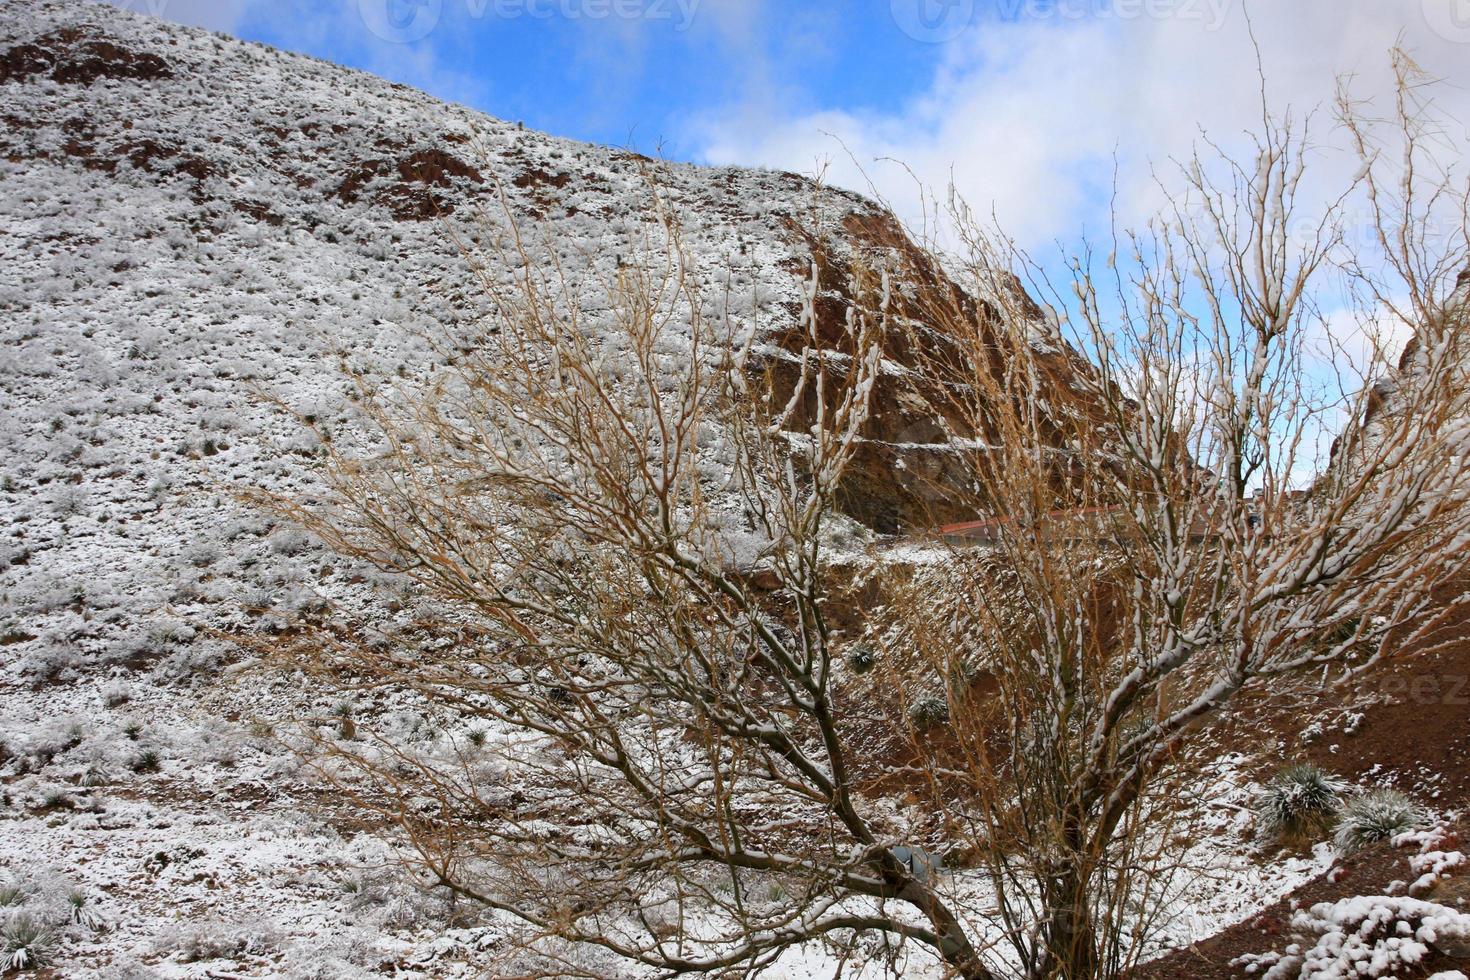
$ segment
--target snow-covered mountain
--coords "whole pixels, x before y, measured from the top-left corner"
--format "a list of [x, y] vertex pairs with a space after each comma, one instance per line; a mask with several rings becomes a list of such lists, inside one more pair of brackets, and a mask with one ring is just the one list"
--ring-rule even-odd
[[[369, 375], [420, 377], [439, 363], [419, 333], [476, 315], [479, 287], [456, 242], [472, 242], [511, 219], [528, 231], [528, 251], [575, 282], [607, 282], [649, 234], [651, 185], [681, 223], [685, 248], [698, 271], [722, 281], [776, 354], [793, 333], [813, 259], [833, 264], [854, 247], [914, 256], [898, 225], [872, 202], [786, 173], [664, 164], [628, 152], [557, 139], [337, 66], [75, 0], [0, 1], [0, 595], [0, 887], [17, 878], [36, 904], [65, 903], [76, 887], [113, 931], [74, 929], [64, 943], [67, 976], [203, 975], [201, 963], [227, 956], [259, 976], [455, 975], [474, 958], [431, 897], [359, 870], [384, 856], [382, 841], [352, 824], [272, 737], [272, 724], [296, 711], [302, 692], [283, 677], [245, 675], [217, 684], [230, 658], [208, 629], [283, 621], [322, 592], [349, 597], [361, 572], [340, 568], [299, 534], [235, 504], [230, 485], [310, 491], [315, 445], [262, 396], [271, 395], [329, 426], [346, 417], [340, 360]], [[886, 376], [846, 510], [876, 533], [947, 515], [936, 498], [948, 457], [942, 426], [906, 401], [898, 381]], [[1231, 915], [1255, 901], [1249, 874], [1220, 908]], [[818, 300], [824, 316], [841, 317], [842, 287], [834, 283]], [[1306, 860], [1273, 872], [1288, 879], [1314, 870]]]
[[[778, 339], [794, 325], [815, 244], [827, 262], [850, 246], [893, 248], [907, 239], [876, 205], [790, 174], [657, 163], [627, 152], [556, 139], [330, 64], [147, 19], [105, 6], [57, 0], [10, 0], [0, 7], [0, 262], [0, 336], [3, 340], [0, 513], [8, 530], [0, 544], [0, 614], [10, 668], [29, 679], [66, 676], [79, 652], [140, 666], [181, 650], [155, 614], [168, 607], [175, 623], [233, 602], [288, 609], [301, 582], [320, 578], [315, 562], [289, 562], [301, 543], [226, 504], [218, 485], [310, 480], [297, 433], [256, 398], [261, 387], [307, 413], [330, 418], [343, 393], [333, 353], [365, 370], [404, 375], [427, 369], [433, 358], [411, 338], [433, 323], [452, 323], [474, 311], [477, 286], [454, 240], [474, 240], [509, 213], [549, 263], [556, 258], [572, 282], [607, 282], [648, 233], [650, 183], [683, 224], [685, 248], [702, 272], [725, 278], [756, 326]], [[880, 532], [920, 523], [945, 452], [936, 429], [889, 390], [851, 494], [849, 512]]]
[[[635, 154], [553, 138], [336, 66], [74, 0], [6, 0], [0, 4], [0, 599], [0, 885], [62, 908], [74, 887], [112, 927], [107, 934], [76, 925], [64, 943], [67, 974], [146, 975], [184, 961], [256, 956], [266, 946], [281, 972], [338, 976], [387, 963], [412, 971], [405, 958], [445, 924], [409, 884], [338, 880], [383, 857], [378, 840], [351, 831], [340, 807], [306, 816], [321, 787], [301, 778], [271, 727], [300, 710], [302, 690], [277, 676], [219, 680], [232, 651], [209, 638], [209, 629], [283, 621], [321, 593], [350, 598], [356, 583], [301, 536], [233, 503], [230, 485], [309, 490], [314, 449], [301, 430], [262, 400], [266, 393], [329, 425], [344, 416], [343, 359], [362, 372], [419, 377], [437, 364], [420, 333], [474, 315], [480, 290], [458, 246], [515, 220], [533, 256], [559, 263], [569, 282], [607, 282], [646, 239], [653, 187], [679, 219], [689, 260], [727, 282], [745, 317], [776, 340], [792, 331], [817, 242], [796, 229], [829, 228], [826, 255], [892, 222], [870, 203], [788, 174], [656, 163]], [[903, 485], [927, 455], [902, 409], [883, 414], [895, 446], [879, 441], [852, 509], [871, 524], [892, 529], [905, 513]], [[908, 470], [889, 465], [900, 452], [917, 464]]]
[[[79, 652], [143, 666], [172, 644], [156, 615], [168, 607], [176, 623], [227, 601], [289, 608], [294, 585], [317, 575], [288, 561], [299, 540], [263, 537], [265, 524], [225, 505], [216, 484], [290, 482], [310, 472], [289, 425], [271, 429], [272, 412], [255, 397], [260, 386], [308, 413], [329, 417], [342, 396], [333, 351], [369, 370], [406, 374], [427, 368], [429, 353], [407, 339], [433, 322], [452, 322], [474, 310], [472, 277], [451, 236], [474, 237], [504, 201], [563, 262], [573, 280], [606, 277], [646, 229], [649, 162], [632, 154], [555, 139], [338, 67], [88, 4], [13, 0], [0, 7], [0, 80], [5, 128], [0, 148], [0, 312], [4, 542], [0, 553], [7, 660], [29, 680], [66, 675]], [[782, 225], [815, 206], [840, 215], [867, 205], [784, 174], [657, 165], [660, 193], [685, 215], [689, 252], [700, 262], [736, 271], [736, 292], [755, 296], [756, 318], [775, 327], [791, 320], [804, 248]]]

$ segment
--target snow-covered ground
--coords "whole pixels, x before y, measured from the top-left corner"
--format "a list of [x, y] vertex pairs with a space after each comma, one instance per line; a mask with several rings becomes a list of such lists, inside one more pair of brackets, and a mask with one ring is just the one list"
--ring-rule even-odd
[[[473, 314], [478, 288], [454, 242], [487, 239], [504, 231], [500, 194], [525, 230], [532, 255], [557, 258], [571, 283], [606, 282], [643, 241], [651, 220], [645, 163], [625, 153], [546, 137], [335, 66], [86, 4], [14, 0], [0, 7], [0, 49], [37, 48], [46, 59], [85, 60], [87, 38], [101, 31], [128, 52], [161, 58], [168, 77], [59, 82], [38, 74], [2, 83], [6, 122], [0, 156], [0, 399], [0, 511], [7, 529], [0, 553], [8, 674], [17, 681], [93, 676], [96, 661], [136, 661], [187, 676], [200, 650], [167, 631], [201, 617], [215, 624], [241, 601], [287, 611], [326, 576], [299, 540], [232, 506], [220, 491], [235, 483], [284, 489], [311, 478], [301, 428], [261, 401], [263, 391], [322, 421], [341, 417], [345, 387], [333, 354], [370, 375], [419, 377], [435, 360], [418, 336]], [[820, 206], [838, 216], [862, 203], [774, 173], [658, 165], [660, 193], [687, 218], [685, 243], [696, 266], [732, 275], [731, 291], [763, 326], [790, 325], [803, 249], [782, 228], [785, 217]], [[474, 176], [444, 176], [444, 187], [401, 177], [432, 152], [449, 154]], [[403, 202], [422, 203], [430, 196], [453, 216], [439, 220], [395, 220]], [[82, 25], [82, 41], [66, 37], [67, 25]]]

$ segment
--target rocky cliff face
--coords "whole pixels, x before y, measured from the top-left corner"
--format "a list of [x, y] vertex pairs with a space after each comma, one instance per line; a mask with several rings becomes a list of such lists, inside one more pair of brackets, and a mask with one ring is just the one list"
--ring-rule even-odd
[[1336, 459], [1346, 446], [1356, 451], [1373, 446], [1382, 433], [1392, 431], [1393, 419], [1401, 419], [1409, 407], [1412, 395], [1429, 370], [1427, 345], [1450, 344], [1445, 350], [1452, 359], [1449, 363], [1458, 365], [1463, 384], [1470, 384], [1470, 354], [1467, 350], [1467, 330], [1470, 326], [1470, 268], [1459, 272], [1454, 287], [1444, 299], [1438, 315], [1419, 325], [1406, 344], [1393, 371], [1379, 377], [1368, 391], [1362, 419], [1333, 441], [1331, 455]]

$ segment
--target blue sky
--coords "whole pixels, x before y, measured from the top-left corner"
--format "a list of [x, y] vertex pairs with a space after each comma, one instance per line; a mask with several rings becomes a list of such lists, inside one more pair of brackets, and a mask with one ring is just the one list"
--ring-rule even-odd
[[[498, 116], [522, 120], [535, 129], [603, 143], [632, 143], [647, 151], [661, 143], [671, 157], [698, 158], [701, 148], [687, 140], [689, 121], [775, 100], [808, 112], [833, 105], [859, 104], [877, 111], [893, 111], [927, 84], [940, 52], [895, 30], [885, 4], [845, 10], [835, 5], [795, 4], [779, 13], [760, 3], [745, 12], [720, 11], [712, 0], [634, 0], [626, 9], [645, 13], [641, 18], [596, 17], [603, 7], [575, 16], [586, 3], [557, 1], [539, 9], [557, 12], [538, 18], [510, 3], [486, 0], [480, 8], [466, 0], [443, 0], [440, 26], [410, 48], [433, 53], [423, 61], [403, 60], [401, 80], [428, 86]], [[327, 57], [361, 67], [392, 71], [392, 56], [371, 40], [340, 35], [327, 41]], [[267, 15], [243, 20], [241, 34], [289, 46], [291, 31]]]
[[[670, 156], [699, 160], [703, 148], [690, 140], [690, 123], [779, 101], [788, 111], [813, 112], [837, 106], [880, 112], [898, 111], [929, 84], [944, 56], [944, 46], [912, 38], [898, 26], [888, 0], [847, 4], [750, 0], [277, 0], [127, 0], [123, 5], [225, 30], [231, 34], [361, 68], [544, 131], [602, 143], [633, 144], [645, 150], [662, 144]], [[942, 17], [964, 15], [967, 4], [924, 0]]]

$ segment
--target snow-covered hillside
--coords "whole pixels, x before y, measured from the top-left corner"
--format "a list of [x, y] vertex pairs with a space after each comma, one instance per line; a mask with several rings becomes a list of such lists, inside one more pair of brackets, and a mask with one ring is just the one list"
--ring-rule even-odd
[[73, 888], [89, 910], [60, 941], [68, 971], [199, 973], [220, 956], [263, 974], [348, 975], [387, 962], [439, 976], [453, 973], [431, 941], [449, 920], [410, 884], [365, 870], [386, 856], [380, 842], [352, 831], [351, 811], [302, 777], [277, 737], [302, 704], [301, 690], [280, 677], [232, 676], [239, 659], [210, 629], [271, 627], [323, 594], [350, 599], [362, 571], [336, 568], [303, 537], [233, 503], [229, 487], [310, 488], [313, 450], [298, 426], [263, 401], [268, 394], [329, 425], [344, 415], [340, 358], [366, 373], [419, 377], [436, 363], [419, 334], [474, 314], [477, 286], [454, 240], [474, 241], [517, 222], [533, 255], [557, 260], [570, 283], [604, 283], [645, 241], [651, 217], [650, 177], [681, 221], [688, 256], [704, 273], [720, 275], [753, 323], [776, 333], [793, 325], [812, 251], [792, 222], [841, 229], [845, 216], [877, 214], [871, 204], [787, 174], [665, 165], [623, 152], [550, 138], [349, 70], [86, 3], [9, 0], [0, 7], [0, 526], [0, 754], [5, 783], [0, 875], [27, 909], [64, 908]]
[[[690, 257], [725, 273], [757, 322], [789, 326], [809, 254], [786, 223], [822, 210], [830, 221], [869, 205], [785, 174], [658, 165], [627, 153], [552, 139], [345, 69], [88, 4], [9, 0], [0, 11], [0, 496], [0, 763], [7, 773], [0, 860], [40, 905], [79, 886], [113, 931], [72, 937], [67, 956], [117, 977], [128, 962], [213, 958], [189, 929], [215, 932], [220, 955], [261, 952], [253, 931], [300, 937], [333, 920], [341, 944], [270, 940], [270, 952], [346, 970], [401, 956], [384, 937], [422, 924], [416, 893], [323, 878], [363, 846], [343, 840], [341, 812], [301, 813], [312, 791], [294, 784], [294, 765], [271, 736], [273, 720], [294, 713], [298, 693], [276, 679], [215, 683], [231, 652], [206, 630], [287, 618], [321, 591], [342, 596], [354, 588], [302, 537], [232, 503], [230, 484], [284, 488], [310, 485], [311, 448], [297, 427], [261, 401], [266, 392], [325, 422], [342, 412], [344, 387], [334, 354], [367, 371], [416, 377], [435, 361], [416, 334], [474, 311], [473, 280], [452, 238], [476, 239], [508, 212], [525, 225], [533, 253], [554, 249], [571, 282], [605, 279], [642, 241], [650, 215], [649, 171], [683, 222]], [[372, 940], [352, 939], [350, 921], [369, 928]]]
[[[603, 278], [638, 245], [648, 213], [647, 162], [625, 153], [552, 139], [338, 67], [84, 4], [20, 1], [0, 7], [0, 70], [6, 125], [0, 165], [4, 425], [0, 432], [3, 465], [5, 634], [10, 672], [18, 680], [67, 677], [84, 658], [144, 666], [194, 648], [173, 642], [179, 624], [223, 602], [254, 604], [289, 610], [313, 564], [288, 560], [301, 544], [289, 536], [266, 539], [264, 524], [225, 506], [213, 483], [287, 481], [303, 469], [289, 425], [273, 432], [254, 389], [260, 385], [306, 412], [329, 418], [343, 393], [330, 352], [342, 352], [358, 367], [401, 375], [426, 369], [428, 356], [408, 339], [433, 322], [452, 322], [472, 307], [470, 275], [450, 236], [474, 237], [501, 214], [500, 193], [535, 241], [554, 242], [571, 280]], [[835, 193], [815, 198], [810, 184], [785, 174], [658, 166], [660, 192], [686, 216], [689, 253], [712, 268], [735, 270], [735, 294], [755, 297], [765, 320], [790, 319], [802, 249], [782, 222], [821, 203], [839, 213], [863, 204]]]

